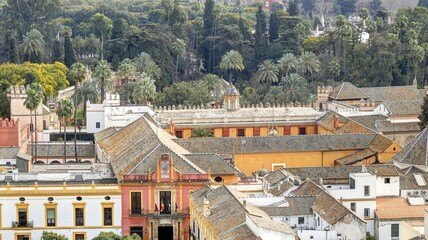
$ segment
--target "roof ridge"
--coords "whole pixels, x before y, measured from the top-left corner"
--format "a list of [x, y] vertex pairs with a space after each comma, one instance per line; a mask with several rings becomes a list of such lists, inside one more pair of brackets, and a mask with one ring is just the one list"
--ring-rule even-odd
[[399, 86], [386, 86], [370, 87], [357, 87], [362, 89], [375, 88], [393, 88], [406, 87], [413, 88], [413, 85], [403, 85]]
[[[418, 142], [421, 137], [422, 139], [422, 135], [427, 131], [427, 127], [422, 131], [421, 132], [416, 138], [412, 140], [416, 140], [414, 141], [410, 141], [404, 148], [405, 148], [411, 144], [413, 142], [413, 145], [409, 147], [409, 149], [405, 154], [401, 160], [399, 162], [401, 163], [410, 153]], [[427, 143], [428, 145], [428, 140]]]
[[138, 163], [129, 171], [128, 170], [128, 174], [135, 170], [139, 165], [141, 165], [144, 160], [145, 160], [154, 153], [154, 151], [158, 149], [161, 145], [161, 143], [159, 143], [156, 147], [151, 150], [142, 160]]

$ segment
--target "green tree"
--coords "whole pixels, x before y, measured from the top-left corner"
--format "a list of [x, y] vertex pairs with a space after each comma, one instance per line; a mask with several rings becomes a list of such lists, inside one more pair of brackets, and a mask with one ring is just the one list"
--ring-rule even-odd
[[428, 124], [428, 97], [425, 97], [424, 100], [424, 102], [421, 108], [422, 108], [422, 110], [418, 118], [419, 118], [420, 122], [419, 125], [421, 129], [422, 130], [426, 128]]
[[138, 84], [136, 86], [131, 93], [132, 98], [135, 104], [148, 104], [150, 99], [154, 99], [156, 92], [155, 80], [143, 73], [140, 77], [136, 84]]
[[162, 72], [160, 68], [149, 54], [145, 52], [141, 52], [138, 56], [133, 59], [134, 64], [137, 72], [143, 73], [143, 72], [147, 75], [153, 78], [158, 79], [162, 76]]
[[33, 29], [25, 35], [21, 44], [20, 47], [21, 52], [24, 54], [24, 61], [37, 62], [41, 62], [42, 55], [44, 51], [45, 43], [43, 39], [43, 35], [37, 30]]
[[270, 43], [272, 43], [277, 39], [279, 38], [278, 29], [278, 22], [277, 15], [276, 13], [272, 13], [270, 17], [269, 24], [269, 39]]
[[64, 162], [66, 162], [66, 156], [67, 158], [66, 149], [66, 122], [73, 114], [74, 110], [73, 103], [68, 99], [62, 99], [58, 101], [57, 106], [56, 113], [60, 119], [61, 123], [62, 122], [64, 129], [63, 133], [64, 135], [63, 139], [64, 141], [64, 149], [63, 147], [64, 155]]
[[320, 62], [317, 56], [312, 52], [303, 52], [301, 56], [299, 56], [299, 72], [304, 75], [308, 74], [311, 75], [314, 73], [318, 73], [321, 69]]
[[202, 41], [200, 48], [202, 53], [203, 59], [204, 68], [208, 70], [209, 73], [211, 71], [210, 66], [211, 68], [210, 62], [211, 42], [207, 39], [211, 36], [214, 35], [215, 19], [215, 14], [214, 12], [215, 4], [214, 0], [206, 0], [205, 3], [204, 11], [202, 19], [203, 19]]
[[428, 0], [419, 0], [418, 5], [418, 6], [422, 6], [423, 7], [428, 8]]
[[78, 62], [77, 61], [71, 41], [70, 36], [70, 35], [68, 31], [67, 30], [64, 34], [64, 63], [69, 69], [74, 63]]
[[202, 80], [204, 86], [207, 88], [214, 100], [220, 100], [220, 99], [222, 96], [222, 88], [221, 81], [222, 81], [217, 75], [211, 74], [207, 74]]
[[98, 79], [100, 80], [100, 100], [102, 104], [104, 102], [105, 94], [105, 89], [106, 81], [111, 81], [112, 71], [111, 66], [107, 61], [103, 60], [99, 61], [98, 62], [94, 72], [94, 76]]
[[273, 103], [277, 104], [285, 102], [285, 94], [281, 86], [270, 86], [268, 91], [264, 98], [264, 101], [269, 103]]
[[[30, 85], [27, 86], [27, 97], [25, 101], [24, 100], [24, 105], [29, 111], [30, 109], [30, 122], [31, 140], [32, 150], [33, 164], [37, 159], [37, 147], [33, 137], [34, 131], [37, 133], [37, 109], [44, 97], [43, 94], [43, 89], [41, 85], [39, 83], [35, 82]], [[35, 120], [35, 126], [33, 126], [32, 115], [33, 111], [34, 112]], [[36, 142], [37, 140], [37, 135], [36, 136]]]
[[290, 16], [297, 16], [299, 15], [298, 6], [296, 0], [291, 0], [289, 3], [287, 11], [288, 12]]
[[75, 161], [78, 162], [77, 155], [77, 126], [77, 106], [78, 108], [77, 101], [78, 85], [82, 82], [83, 82], [86, 77], [87, 71], [86, 67], [81, 63], [74, 63], [71, 67], [69, 71], [69, 76], [74, 82], [74, 134], [74, 139], [75, 157]]
[[96, 84], [94, 80], [90, 80], [86, 81], [83, 81], [82, 83], [77, 90], [77, 103], [78, 105], [82, 103], [83, 101], [83, 119], [87, 120], [86, 119], [86, 112], [87, 102], [88, 100], [92, 102], [93, 103], [96, 101], [97, 97], [97, 92], [95, 84]]
[[13, 32], [9, 30], [9, 31], [6, 32], [4, 40], [3, 50], [5, 61], [11, 63], [19, 63], [19, 56], [18, 49], [16, 41], [16, 39]]
[[275, 83], [278, 82], [278, 74], [279, 70], [277, 65], [273, 62], [270, 60], [266, 60], [264, 61], [258, 65], [258, 69], [255, 76], [255, 80], [258, 82], [265, 82], [269, 84], [273, 82]]
[[134, 65], [130, 59], [126, 58], [119, 64], [117, 73], [123, 80], [124, 85], [123, 86], [125, 94], [124, 98], [127, 104], [129, 101], [129, 85], [128, 87], [129, 81], [130, 79], [135, 76], [136, 72], [136, 69]]
[[199, 127], [191, 131], [191, 137], [212, 137], [213, 135], [213, 131], [210, 129]]
[[299, 64], [299, 60], [291, 53], [285, 53], [282, 58], [278, 60], [278, 63], [279, 67], [283, 72], [285, 76], [285, 78], [287, 78], [290, 71], [291, 70], [295, 70], [298, 68]]
[[68, 238], [64, 235], [58, 234], [53, 232], [43, 231], [42, 235], [41, 240], [68, 240]]
[[335, 62], [337, 61], [333, 61], [329, 63], [328, 73], [329, 75], [332, 79], [333, 85], [335, 81], [335, 78], [339, 76], [340, 74], [340, 67], [339, 63]]
[[307, 84], [306, 79], [300, 76], [299, 74], [294, 73], [290, 75], [288, 79], [288, 85], [286, 95], [288, 99], [288, 101], [291, 101], [295, 107], [297, 104], [297, 102], [302, 102], [304, 98], [304, 97], [307, 93]]
[[179, 58], [185, 52], [186, 48], [186, 44], [184, 41], [184, 40], [177, 38], [175, 42], [173, 43], [172, 48], [173, 51], [176, 56], [176, 71], [175, 76], [176, 80], [179, 80], [178, 76]]
[[356, 6], [356, 4], [357, 0], [336, 0], [336, 6], [337, 4], [338, 8], [340, 11], [339, 13], [345, 16], [348, 16], [355, 12]]
[[59, 40], [55, 39], [53, 43], [52, 60], [52, 62], [60, 61], [58, 62], [64, 62], [63, 53], [63, 47], [60, 42]]
[[[378, 11], [383, 9], [382, 2], [381, 0], [371, 0], [369, 6], [369, 10], [371, 15], [374, 16]], [[421, 0], [423, 1], [425, 0]]]
[[100, 232], [97, 237], [96, 237], [91, 240], [121, 240], [123, 239], [122, 236], [119, 235], [114, 233], [115, 232]]
[[256, 19], [254, 47], [255, 55], [255, 62], [258, 63], [262, 61], [265, 55], [266, 48], [268, 47], [268, 40], [267, 36], [266, 19], [265, 14], [262, 8], [263, 7], [259, 5], [256, 14]]
[[240, 71], [244, 70], [245, 66], [244, 67], [243, 59], [241, 55], [238, 51], [232, 50], [228, 51], [230, 52], [225, 53], [222, 57], [220, 64], [220, 69], [224, 70], [229, 72], [229, 81], [231, 84], [232, 80], [232, 70], [236, 70]]
[[310, 12], [314, 11], [315, 5], [315, 0], [302, 0], [301, 2], [304, 10], [306, 13], [310, 13]]
[[205, 85], [198, 82], [176, 82], [171, 85], [164, 88], [162, 92], [158, 92], [155, 98], [155, 104], [159, 106], [170, 106], [174, 105], [177, 106], [181, 105], [192, 106], [197, 106], [204, 105], [210, 102], [211, 98], [208, 90]]
[[105, 39], [109, 37], [111, 33], [113, 27], [112, 20], [103, 14], [99, 13], [95, 13], [91, 18], [91, 23], [92, 23], [94, 27], [95, 33], [100, 39], [100, 59], [103, 60], [104, 58], [103, 51], [104, 53], [104, 43]]

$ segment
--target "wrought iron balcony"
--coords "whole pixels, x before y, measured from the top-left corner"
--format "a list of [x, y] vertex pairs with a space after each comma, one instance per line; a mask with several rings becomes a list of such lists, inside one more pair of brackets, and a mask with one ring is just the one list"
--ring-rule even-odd
[[33, 221], [12, 221], [12, 228], [32, 228], [33, 226]]

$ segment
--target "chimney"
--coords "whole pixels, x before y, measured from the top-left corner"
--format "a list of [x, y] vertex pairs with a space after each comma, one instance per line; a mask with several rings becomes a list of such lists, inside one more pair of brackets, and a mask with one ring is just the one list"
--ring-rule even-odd
[[243, 200], [243, 207], [246, 208], [246, 200]]
[[335, 114], [333, 117], [333, 128], [336, 129], [339, 127], [339, 120], [337, 115]]

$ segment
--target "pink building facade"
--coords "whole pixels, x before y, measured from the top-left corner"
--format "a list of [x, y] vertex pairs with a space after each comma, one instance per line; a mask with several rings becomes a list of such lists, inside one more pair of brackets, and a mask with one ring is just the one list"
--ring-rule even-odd
[[189, 205], [188, 194], [206, 185], [208, 178], [208, 174], [182, 174], [176, 170], [173, 160], [169, 154], [161, 154], [153, 171], [149, 170], [147, 174], [131, 174], [123, 175], [121, 183], [122, 195], [122, 234], [128, 234], [137, 233], [145, 239], [155, 240], [159, 239], [178, 240], [188, 239], [189, 233]]

